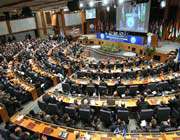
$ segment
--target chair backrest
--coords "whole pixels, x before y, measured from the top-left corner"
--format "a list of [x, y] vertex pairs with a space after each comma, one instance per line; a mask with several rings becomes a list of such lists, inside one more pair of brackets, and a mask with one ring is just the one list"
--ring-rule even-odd
[[125, 86], [118, 86], [117, 88], [117, 92], [120, 94], [125, 94], [126, 88]]
[[76, 112], [76, 111], [75, 107], [67, 106], [65, 106], [65, 112], [68, 113], [70, 117], [74, 117]]
[[116, 64], [116, 68], [123, 68], [125, 66], [123, 64], [119, 63], [120, 64]]
[[157, 89], [157, 83], [151, 83], [147, 84], [146, 88], [151, 90], [152, 91], [156, 91]]
[[158, 88], [161, 90], [167, 90], [169, 87], [169, 85], [167, 81], [162, 81], [164, 82], [159, 82], [158, 84]]
[[126, 122], [127, 123], [128, 123], [129, 111], [127, 110], [119, 110], [121, 109], [117, 110], [117, 117]]
[[57, 104], [53, 104], [49, 103], [47, 107], [47, 113], [51, 115], [55, 115], [59, 113], [59, 110]]
[[87, 76], [87, 73], [83, 71], [78, 71], [77, 74], [77, 78], [81, 78]]
[[41, 110], [46, 112], [47, 108], [47, 106], [45, 102], [43, 101], [38, 100], [38, 105]]
[[129, 95], [132, 96], [136, 96], [136, 94], [139, 89], [137, 85], [133, 85], [135, 86], [130, 86], [129, 89]]
[[74, 92], [78, 94], [81, 94], [82, 92], [81, 87], [80, 86], [76, 84], [72, 84], [71, 87], [71, 93], [75, 93]]
[[10, 140], [20, 140], [22, 138], [15, 136], [17, 135], [11, 134], [10, 135]]
[[6, 129], [2, 127], [0, 127], [0, 134], [2, 137], [3, 138], [6, 140], [9, 140], [9, 136], [10, 134], [9, 130]]
[[143, 109], [141, 110], [139, 116], [140, 114], [140, 120], [144, 120], [149, 121], [151, 120], [154, 112], [153, 109]]
[[69, 83], [62, 83], [62, 88], [64, 92], [69, 92], [70, 91], [70, 87]]
[[95, 91], [95, 86], [93, 85], [87, 85], [86, 90], [85, 88], [86, 92], [87, 93], [90, 95], [92, 95]]
[[101, 121], [105, 123], [106, 124], [110, 124], [111, 123], [112, 113], [111, 111], [106, 111], [108, 110], [101, 109], [100, 112], [100, 117]]
[[100, 86], [99, 85], [98, 90], [101, 95], [107, 94], [108, 90], [106, 86]]
[[115, 64], [108, 64], [107, 67], [109, 69], [113, 69], [114, 65]]
[[89, 122], [90, 120], [91, 113], [90, 109], [91, 108], [87, 109], [80, 108], [79, 111], [79, 115], [80, 119], [84, 121]]
[[171, 109], [168, 107], [158, 107], [157, 110], [156, 115], [157, 113], [157, 118], [158, 122], [164, 121], [168, 120], [170, 113]]
[[176, 83], [179, 84], [180, 84], [180, 78], [178, 78], [177, 80], [176, 78]]

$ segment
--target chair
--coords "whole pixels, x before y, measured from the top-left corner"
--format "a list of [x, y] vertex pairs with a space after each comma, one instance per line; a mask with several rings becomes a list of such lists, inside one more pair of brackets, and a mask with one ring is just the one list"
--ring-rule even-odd
[[157, 83], [151, 83], [147, 84], [146, 88], [151, 90], [152, 91], [156, 91], [157, 89]]
[[80, 85], [74, 84], [72, 84], [71, 87], [71, 93], [74, 94], [74, 93], [78, 94], [82, 94], [82, 90]]
[[170, 87], [168, 82], [166, 81], [162, 81], [164, 82], [159, 82], [158, 85], [159, 90], [162, 91], [169, 90], [169, 86]]
[[117, 89], [117, 91], [120, 95], [125, 94], [126, 88], [126, 86], [118, 86]]
[[103, 123], [108, 126], [111, 124], [113, 118], [112, 117], [112, 111], [106, 111], [108, 110], [101, 109], [100, 112], [100, 118]]
[[11, 134], [10, 135], [10, 140], [21, 140], [21, 138], [16, 136], [17, 135]]
[[152, 118], [154, 112], [153, 109], [142, 109], [140, 112], [138, 117], [140, 118], [137, 118], [141, 121], [142, 120], [150, 121]]
[[127, 124], [129, 121], [128, 119], [129, 115], [129, 111], [127, 110], [117, 110], [117, 117], [126, 122]]
[[81, 78], [86, 76], [86, 72], [82, 71], [77, 71], [77, 78]]
[[80, 120], [85, 121], [83, 122], [88, 122], [88, 124], [91, 120], [91, 112], [90, 108], [86, 109], [80, 108], [79, 111], [79, 116]]
[[170, 113], [171, 109], [168, 107], [159, 107], [158, 106], [157, 111], [156, 113], [158, 122], [164, 121], [168, 120]]
[[139, 89], [137, 85], [133, 86], [130, 86], [129, 89], [129, 95], [132, 96], [136, 96], [137, 92], [138, 90], [139, 92]]
[[99, 86], [98, 89], [99, 94], [102, 96], [102, 95], [106, 95], [108, 92], [108, 90], [106, 86]]
[[47, 111], [47, 104], [43, 101], [38, 100], [38, 105], [41, 110], [45, 112]]
[[88, 93], [88, 95], [93, 95], [93, 94], [96, 90], [95, 91], [95, 86], [93, 85], [87, 85], [86, 89], [85, 90], [86, 93]]
[[9, 140], [9, 136], [10, 134], [9, 130], [6, 129], [2, 127], [0, 127], [0, 134], [5, 140]]
[[68, 83], [62, 83], [62, 88], [64, 92], [69, 92], [70, 90], [70, 84]]
[[114, 64], [108, 64], [107, 67], [107, 69], [113, 69], [114, 68]]
[[116, 63], [116, 68], [120, 69], [124, 67], [124, 65], [120, 63], [118, 63], [117, 65]]
[[47, 111], [46, 112], [51, 115], [60, 115], [60, 112], [58, 108], [57, 104], [51, 104], [50, 102], [47, 106]]
[[69, 116], [73, 118], [75, 118], [76, 111], [75, 107], [67, 106], [65, 106], [65, 113], [68, 113]]

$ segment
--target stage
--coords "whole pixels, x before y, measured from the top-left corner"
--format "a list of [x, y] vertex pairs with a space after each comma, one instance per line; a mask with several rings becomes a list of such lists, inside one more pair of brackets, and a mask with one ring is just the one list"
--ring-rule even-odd
[[[158, 42], [158, 47], [156, 49], [157, 52], [160, 53], [167, 54], [172, 51], [174, 51], [179, 48], [180, 48], [180, 43], [169, 41], [160, 41], [162, 42]], [[97, 38], [96, 39], [96, 34], [89, 34], [85, 35], [82, 35], [82, 37], [85, 37], [89, 39], [87, 40], [96, 40]], [[146, 45], [142, 46], [145, 47], [145, 46]]]

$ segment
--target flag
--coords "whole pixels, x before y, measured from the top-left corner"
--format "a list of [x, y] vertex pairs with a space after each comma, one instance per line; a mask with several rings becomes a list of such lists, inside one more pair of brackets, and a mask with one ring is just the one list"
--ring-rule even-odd
[[126, 128], [123, 128], [122, 132], [122, 136], [124, 137], [125, 140], [126, 135], [127, 131], [126, 133]]
[[120, 132], [119, 128], [117, 128], [114, 130], [114, 134], [119, 134]]
[[176, 57], [175, 62], [180, 62], [180, 48], [178, 48], [178, 52]]

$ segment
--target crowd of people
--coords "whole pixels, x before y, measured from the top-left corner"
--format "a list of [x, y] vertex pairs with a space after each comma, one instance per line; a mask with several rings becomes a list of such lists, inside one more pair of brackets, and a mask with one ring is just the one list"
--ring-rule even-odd
[[[23, 104], [33, 99], [28, 92], [17, 85], [14, 85], [7, 76], [8, 68], [8, 63], [12, 60], [12, 71], [15, 73], [16, 77], [36, 87], [40, 97], [43, 94], [45, 90], [52, 86], [52, 81], [49, 77], [36, 72], [32, 69], [32, 65], [37, 65], [39, 69], [51, 74], [53, 74], [59, 77], [60, 82], [69, 84], [70, 86], [69, 90], [72, 91], [71, 87], [75, 84], [68, 76], [68, 72], [70, 69], [71, 74], [81, 72], [81, 68], [86, 69], [90, 80], [89, 86], [97, 87], [92, 81], [94, 78], [91, 72], [92, 69], [100, 73], [101, 73], [103, 69], [108, 69], [108, 73], [111, 74], [112, 70], [119, 65], [122, 72], [125, 67], [130, 69], [134, 72], [132, 65], [140, 66], [141, 65], [149, 65], [150, 69], [152, 69], [152, 64], [147, 62], [143, 62], [142, 58], [128, 59], [121, 61], [116, 61], [113, 65], [109, 62], [106, 64], [100, 61], [95, 64], [92, 62], [88, 63], [81, 55], [83, 52], [83, 46], [78, 42], [71, 42], [63, 38], [55, 40], [49, 38], [45, 40], [39, 39], [32, 40], [28, 39], [24, 41], [9, 43], [7, 43], [0, 48], [1, 52], [0, 59], [1, 66], [0, 67], [0, 85], [1, 89], [0, 94], [0, 101], [7, 109], [10, 116], [22, 108]], [[54, 97], [47, 95], [42, 96], [42, 101], [38, 101], [38, 105], [41, 110], [38, 112], [31, 110], [28, 115], [31, 117], [54, 124], [77, 128], [100, 131], [109, 131], [114, 132], [118, 129], [120, 131], [128, 131], [129, 121], [129, 117], [122, 118], [117, 115], [119, 110], [129, 114], [129, 116], [136, 120], [137, 124], [137, 131], [155, 131], [156, 128], [158, 133], [160, 131], [162, 132], [174, 129], [179, 129], [180, 121], [178, 117], [180, 113], [180, 97], [177, 95], [175, 99], [169, 100], [169, 104], [165, 105], [163, 102], [155, 107], [149, 105], [145, 100], [146, 95], [141, 95], [137, 103], [137, 107], [135, 109], [138, 113], [136, 114], [141, 114], [142, 110], [153, 109], [153, 114], [150, 119], [142, 120], [136, 116], [132, 110], [128, 108], [123, 104], [112, 108], [104, 106], [100, 107], [93, 107], [89, 105], [88, 97], [81, 102], [83, 102], [80, 106], [76, 101], [72, 104], [68, 104], [58, 100]], [[8, 124], [5, 128], [17, 137], [21, 137], [25, 140], [32, 139], [38, 139], [39, 137], [35, 134], [27, 132], [22, 128], [17, 127], [13, 129], [9, 128], [12, 124]], [[179, 65], [169, 60], [166, 65], [162, 65], [158, 68], [161, 68], [159, 75], [162, 71], [166, 73], [179, 71]], [[159, 108], [167, 107], [170, 109], [170, 113], [167, 119], [159, 121], [157, 116]], [[100, 80], [100, 86], [108, 87], [105, 81], [107, 79], [119, 79], [113, 76], [100, 77], [100, 79], [96, 73], [95, 78]], [[48, 54], [50, 50], [52, 51], [51, 55], [52, 59], [60, 63], [57, 64], [53, 63], [49, 60], [49, 56]], [[147, 76], [142, 74], [145, 69], [144, 69], [139, 73], [146, 78], [150, 73], [146, 71]], [[116, 97], [116, 90], [109, 89], [112, 93]], [[82, 88], [82, 92], [86, 92], [86, 86]], [[176, 90], [179, 89], [178, 84]], [[67, 65], [68, 69], [64, 67]], [[134, 79], [134, 75], [133, 77], [129, 79]], [[47, 108], [50, 106], [51, 110]], [[159, 71], [155, 68], [156, 72]], [[32, 64], [33, 61], [36, 64]], [[121, 75], [119, 81], [121, 81]], [[76, 86], [80, 88], [80, 85]], [[67, 94], [66, 92], [61, 94]], [[118, 85], [122, 83], [118, 83]]]
[[[104, 105], [101, 107], [90, 106], [89, 104], [88, 97], [84, 98], [80, 105], [75, 99], [74, 103], [69, 104], [62, 101], [58, 100], [58, 97], [54, 95], [49, 95], [47, 94], [42, 97], [42, 101], [38, 101], [38, 105], [41, 110], [38, 112], [34, 110], [31, 110], [28, 115], [39, 120], [58, 125], [71, 127], [79, 129], [83, 129], [95, 131], [109, 131], [113, 132], [118, 129], [121, 133], [124, 129], [128, 132], [163, 132], [167, 131], [178, 130], [180, 125], [180, 119], [179, 117], [180, 109], [179, 105], [180, 101], [180, 95], [176, 95], [174, 99], [169, 100], [169, 105], [162, 102], [158, 105], [152, 106], [146, 101], [144, 96], [141, 96], [137, 102], [137, 107], [133, 108], [133, 109], [125, 107], [125, 104], [122, 103], [120, 106], [116, 105], [115, 107], [107, 107]], [[132, 119], [136, 119], [136, 130], [131, 131], [130, 124]], [[166, 117], [159, 114], [161, 109], [168, 109], [169, 111]], [[146, 114], [148, 111], [153, 113], [148, 115]], [[145, 111], [144, 115], [148, 117], [145, 117], [141, 114]], [[53, 105], [54, 109], [51, 109]]]

